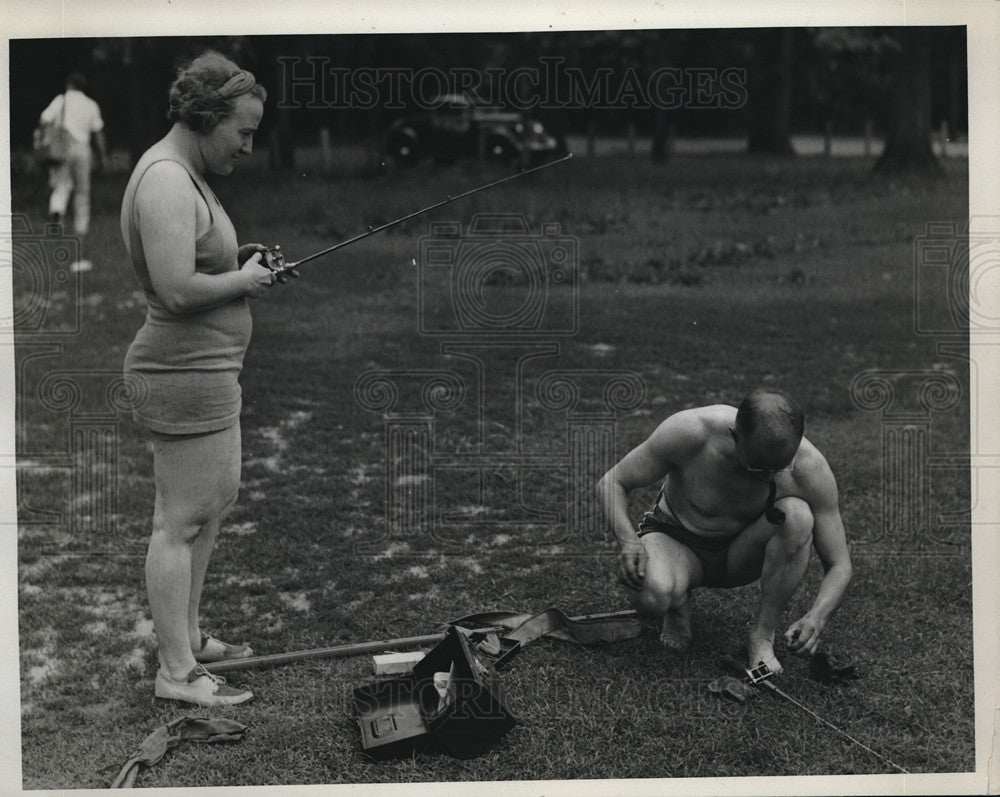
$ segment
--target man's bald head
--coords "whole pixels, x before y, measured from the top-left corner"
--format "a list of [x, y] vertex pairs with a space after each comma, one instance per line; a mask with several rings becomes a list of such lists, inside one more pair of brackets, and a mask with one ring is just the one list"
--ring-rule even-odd
[[789, 466], [797, 451], [804, 432], [804, 418], [801, 409], [791, 398], [781, 392], [769, 390], [756, 390], [744, 399], [738, 409], [736, 421], [736, 432], [742, 444], [747, 463], [756, 469], [779, 469]]

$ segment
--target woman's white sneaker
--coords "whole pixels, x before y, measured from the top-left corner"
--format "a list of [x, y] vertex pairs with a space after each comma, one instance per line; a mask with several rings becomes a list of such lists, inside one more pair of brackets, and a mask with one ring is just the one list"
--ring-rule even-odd
[[253, 698], [253, 693], [248, 690], [227, 686], [225, 678], [208, 672], [203, 666], [197, 664], [183, 681], [170, 678], [162, 668], [157, 672], [154, 688], [155, 697], [184, 701], [203, 706], [234, 705], [245, 702]]

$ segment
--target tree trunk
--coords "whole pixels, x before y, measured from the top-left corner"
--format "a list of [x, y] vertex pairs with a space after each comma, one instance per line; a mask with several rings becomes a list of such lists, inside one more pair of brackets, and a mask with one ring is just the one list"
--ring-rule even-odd
[[930, 58], [930, 30], [923, 27], [906, 27], [897, 29], [894, 36], [900, 45], [892, 54], [892, 82], [890, 93], [885, 150], [875, 166], [876, 171], [886, 173], [909, 172], [938, 172], [942, 168], [932, 149]]
[[125, 131], [118, 131], [117, 135], [126, 136], [130, 170], [141, 156], [169, 127], [166, 117], [167, 105], [167, 94], [152, 89], [164, 86], [163, 78], [169, 74], [169, 57], [154, 37], [149, 39], [125, 40], [122, 55], [123, 74], [122, 79], [126, 86], [127, 95], [129, 128]]
[[666, 161], [669, 155], [669, 128], [666, 109], [658, 108], [654, 112], [654, 128], [651, 146], [651, 158], [654, 163], [662, 163]]
[[[272, 132], [271, 144], [269, 154], [269, 166], [273, 169], [294, 169], [294, 145], [292, 137], [291, 115], [291, 109], [279, 105], [277, 112], [277, 123]], [[281, 97], [291, 97], [291, 69], [284, 69], [281, 62], [276, 61], [275, 85], [281, 87]]]
[[141, 79], [144, 74], [142, 56], [142, 46], [125, 39], [123, 53], [124, 77], [128, 86], [129, 118], [130, 126], [125, 133], [127, 142], [128, 160], [127, 169], [131, 170], [144, 150], [146, 142], [147, 96], [149, 92]]
[[785, 156], [795, 155], [790, 136], [791, 77], [794, 32], [790, 27], [781, 29], [761, 31], [755, 55], [757, 65], [750, 83], [748, 152]]

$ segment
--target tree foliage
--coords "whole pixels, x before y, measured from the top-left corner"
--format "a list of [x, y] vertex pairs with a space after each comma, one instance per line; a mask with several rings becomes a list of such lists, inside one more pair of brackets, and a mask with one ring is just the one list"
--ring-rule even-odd
[[[792, 133], [831, 131], [857, 135], [868, 129], [886, 133], [887, 145], [880, 169], [933, 167], [929, 133], [945, 120], [952, 136], [966, 129], [965, 29], [957, 28], [839, 28], [707, 29], [432, 34], [294, 35], [251, 37], [162, 37], [11, 41], [11, 129], [13, 146], [26, 146], [38, 116], [72, 69], [85, 72], [91, 79], [91, 94], [102, 105], [110, 144], [135, 156], [166, 131], [167, 90], [178, 65], [211, 46], [253, 71], [271, 94], [258, 141], [271, 148], [273, 164], [291, 166], [295, 147], [315, 140], [321, 126], [343, 140], [375, 139], [407, 105], [381, 96], [372, 104], [344, 102], [330, 73], [350, 74], [362, 70], [438, 70], [442, 75], [464, 70], [484, 77], [533, 68], [546, 82], [536, 103], [523, 108], [558, 133], [595, 131], [620, 137], [628, 129], [653, 138], [653, 155], [666, 158], [669, 131], [681, 136], [746, 137], [748, 152], [790, 154]], [[648, 94], [651, 80], [666, 73], [677, 81], [666, 103]], [[744, 89], [726, 94], [725, 74], [738, 75]], [[503, 105], [502, 94], [488, 98]]]

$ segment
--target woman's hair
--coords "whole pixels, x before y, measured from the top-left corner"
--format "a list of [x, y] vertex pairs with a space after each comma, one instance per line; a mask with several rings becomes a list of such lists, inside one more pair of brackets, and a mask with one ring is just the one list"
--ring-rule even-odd
[[257, 83], [252, 73], [242, 69], [226, 57], [215, 51], [207, 51], [179, 69], [175, 80], [169, 89], [169, 109], [167, 117], [171, 122], [181, 122], [194, 132], [209, 133], [221, 121], [232, 113], [236, 97], [247, 93], [264, 102], [267, 95], [266, 90]]

